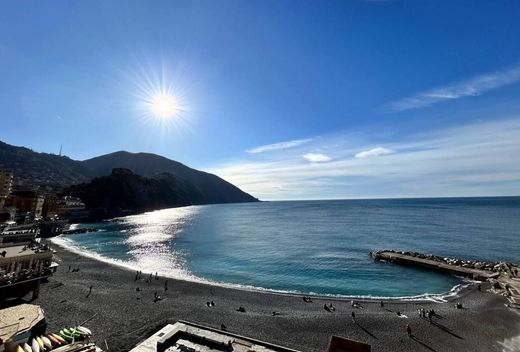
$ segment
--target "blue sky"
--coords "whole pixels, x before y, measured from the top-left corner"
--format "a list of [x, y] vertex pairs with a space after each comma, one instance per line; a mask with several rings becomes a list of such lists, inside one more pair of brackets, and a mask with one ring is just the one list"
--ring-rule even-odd
[[[0, 9], [0, 139], [12, 144], [30, 147], [37, 151], [57, 153], [62, 143], [65, 154], [77, 160], [120, 150], [153, 152], [219, 175], [263, 199], [508, 195], [520, 195], [520, 2], [508, 1], [340, 1], [336, 2], [304, 1], [3, 1]], [[155, 118], [143, 100], [161, 87], [169, 87], [181, 111], [166, 122]]]

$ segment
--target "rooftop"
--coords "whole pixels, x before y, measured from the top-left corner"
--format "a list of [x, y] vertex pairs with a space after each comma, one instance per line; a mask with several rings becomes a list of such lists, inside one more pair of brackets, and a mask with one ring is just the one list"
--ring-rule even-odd
[[0, 310], [0, 339], [6, 341], [13, 336], [25, 331], [29, 330], [43, 319], [44, 319], [44, 313], [40, 306], [28, 304], [23, 304]]
[[271, 344], [246, 337], [192, 323], [180, 321], [173, 324], [168, 324], [131, 350], [129, 352], [153, 352], [157, 351], [164, 352], [193, 351], [208, 352], [212, 351], [216, 352], [220, 351], [255, 352], [298, 352], [298, 351]]
[[[50, 250], [43, 250], [42, 248], [36, 247], [29, 247], [26, 245], [20, 244], [22, 245], [13, 245], [2, 247], [0, 245], [0, 252], [1, 254], [4, 250], [6, 253], [5, 258], [14, 258], [16, 257], [29, 255], [39, 253], [47, 252], [52, 253], [52, 251]], [[2, 256], [0, 256], [0, 259], [2, 259]]]

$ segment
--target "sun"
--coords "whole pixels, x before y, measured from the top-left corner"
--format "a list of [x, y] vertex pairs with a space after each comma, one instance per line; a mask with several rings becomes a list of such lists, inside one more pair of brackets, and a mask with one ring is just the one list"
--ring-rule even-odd
[[178, 108], [172, 95], [166, 93], [162, 93], [154, 97], [151, 103], [151, 109], [153, 113], [156, 117], [163, 118], [169, 118], [174, 116], [177, 112]]

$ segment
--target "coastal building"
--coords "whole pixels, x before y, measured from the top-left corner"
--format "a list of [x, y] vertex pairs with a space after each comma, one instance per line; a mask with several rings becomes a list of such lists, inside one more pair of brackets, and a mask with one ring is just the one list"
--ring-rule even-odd
[[29, 244], [34, 241], [39, 234], [39, 228], [38, 224], [34, 223], [24, 224], [18, 225], [15, 223], [11, 223], [6, 226], [0, 233], [0, 245], [4, 244], [13, 243], [22, 243]]
[[14, 174], [12, 170], [4, 169], [0, 169], [0, 210], [2, 210], [5, 204], [6, 198], [10, 195], [12, 188]]
[[0, 244], [0, 300], [13, 297], [22, 297], [31, 291], [33, 292], [33, 297], [37, 297], [39, 293], [40, 282], [51, 275], [57, 268], [57, 264], [53, 262], [54, 251], [47, 246], [36, 243], [31, 244], [17, 243], [11, 243], [7, 244]]
[[13, 191], [10, 197], [10, 201], [11, 205], [17, 208], [18, 212], [22, 213], [30, 213], [33, 219], [38, 219], [42, 217], [43, 206], [45, 198], [33, 191]]
[[0, 197], [8, 197], [12, 189], [14, 174], [12, 170], [4, 169], [0, 169]]
[[44, 203], [42, 209], [42, 217], [45, 218], [52, 218], [57, 216], [58, 204], [59, 198], [56, 194], [52, 193], [50, 193], [45, 195], [45, 198]]
[[201, 351], [231, 351], [264, 352], [298, 352], [297, 350], [291, 349], [276, 345], [220, 330], [184, 321], [179, 321], [174, 324], [168, 324], [131, 350], [129, 352], [150, 352]]
[[55, 211], [59, 218], [64, 219], [68, 219], [72, 222], [78, 222], [88, 218], [90, 214], [86, 209], [85, 205], [80, 198], [69, 196], [65, 196], [58, 199], [56, 204]]

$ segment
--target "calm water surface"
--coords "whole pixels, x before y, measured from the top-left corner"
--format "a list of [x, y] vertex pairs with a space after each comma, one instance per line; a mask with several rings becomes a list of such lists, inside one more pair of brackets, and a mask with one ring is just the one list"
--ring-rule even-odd
[[55, 240], [102, 259], [136, 269], [175, 277], [284, 291], [340, 295], [397, 297], [445, 293], [461, 282], [459, 278], [386, 263], [375, 263], [368, 255], [369, 251], [386, 248], [425, 252], [448, 256], [491, 260], [520, 261], [520, 197], [503, 198], [481, 198], [314, 201], [271, 202], [198, 206], [169, 209], [92, 224], [79, 225], [100, 228], [101, 232], [73, 235]]

